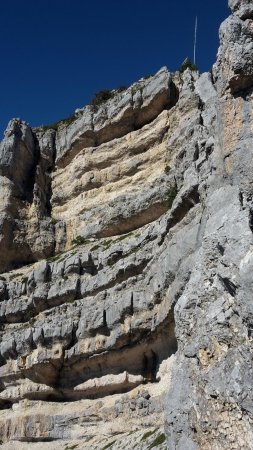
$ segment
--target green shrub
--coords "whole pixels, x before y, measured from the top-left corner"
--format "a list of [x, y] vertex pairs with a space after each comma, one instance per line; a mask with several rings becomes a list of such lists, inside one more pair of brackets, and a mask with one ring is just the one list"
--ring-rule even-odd
[[51, 218], [51, 224], [54, 226], [57, 224], [58, 220], [54, 218]]
[[72, 245], [78, 246], [79, 245], [83, 245], [89, 243], [90, 241], [81, 236], [78, 235], [77, 237], [72, 240]]
[[101, 247], [99, 246], [101, 245], [97, 244], [91, 248], [90, 247], [90, 251], [94, 251], [99, 249]]
[[109, 240], [104, 240], [102, 243], [102, 245], [106, 248], [104, 249], [108, 249], [114, 242], [114, 240], [112, 239], [107, 239]]
[[164, 169], [164, 172], [167, 174], [169, 174], [170, 170], [171, 172], [171, 167], [167, 164]]
[[32, 319], [33, 317], [32, 311], [30, 310], [26, 310], [24, 314], [24, 317], [25, 321], [28, 321]]
[[153, 75], [149, 74], [150, 75], [146, 75], [142, 78], [145, 80], [149, 80], [148, 79], [152, 78]]
[[129, 255], [136, 253], [139, 251], [139, 246], [136, 246], [134, 247], [130, 250]]
[[115, 96], [115, 91], [107, 90], [101, 90], [96, 93], [92, 99], [90, 104], [96, 109], [101, 105], [107, 101]]
[[168, 210], [169, 209], [172, 207], [173, 202], [176, 197], [177, 193], [177, 189], [175, 185], [169, 192], [167, 198], [166, 202]]
[[165, 434], [161, 433], [163, 434], [158, 435], [149, 447], [149, 450], [158, 446], [165, 442], [166, 439]]
[[67, 445], [67, 447], [65, 447], [65, 450], [73, 450], [77, 448], [78, 446], [78, 444], [74, 444], [72, 445]]
[[124, 92], [127, 88], [126, 86], [122, 85], [123, 86], [119, 86], [116, 90], [117, 94], [118, 93]]
[[[120, 236], [114, 240], [115, 243], [119, 242], [131, 237], [132, 236], [134, 236], [134, 233], [132, 232], [130, 232], [126, 234]], [[137, 235], [134, 237], [138, 237]]]
[[141, 441], [145, 440], [147, 439], [155, 433], [158, 429], [154, 429], [153, 431], [147, 431], [142, 437]]
[[198, 69], [196, 65], [191, 62], [189, 58], [186, 58], [181, 65], [178, 70], [179, 70], [180, 73], [182, 73], [188, 68], [193, 71], [198, 71]]
[[45, 125], [43, 125], [37, 128], [38, 129], [44, 131], [50, 130], [52, 129], [57, 131], [60, 125], [64, 125], [68, 126], [69, 125], [77, 119], [77, 117], [75, 114], [71, 114], [71, 115], [58, 121], [51, 124]]

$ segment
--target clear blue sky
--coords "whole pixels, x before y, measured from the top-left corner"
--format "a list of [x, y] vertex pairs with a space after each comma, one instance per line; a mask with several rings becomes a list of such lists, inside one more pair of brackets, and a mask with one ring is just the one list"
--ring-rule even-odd
[[0, 138], [9, 120], [14, 117], [19, 117], [27, 121], [33, 126], [51, 123], [69, 115], [78, 107], [85, 106], [97, 90], [115, 88], [121, 85], [128, 85], [145, 75], [152, 74], [165, 64], [172, 72], [177, 69], [186, 56], [192, 57], [194, 24], [196, 13], [199, 19], [197, 63], [201, 71], [208, 71], [215, 60], [218, 44], [218, 29], [222, 20], [228, 16], [227, 0], [21, 0], [2, 0], [0, 4], [0, 39], [1, 63], [0, 93], [1, 97], [0, 122]]

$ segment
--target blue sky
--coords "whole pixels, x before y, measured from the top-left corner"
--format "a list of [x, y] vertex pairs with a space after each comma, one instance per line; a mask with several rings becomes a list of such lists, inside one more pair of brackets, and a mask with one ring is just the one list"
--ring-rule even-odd
[[77, 108], [89, 103], [94, 93], [99, 90], [116, 88], [121, 85], [128, 85], [145, 75], [153, 74], [162, 66], [166, 65], [171, 71], [175, 71], [187, 56], [192, 58], [193, 46], [194, 20], [197, 13], [199, 24], [198, 32], [197, 65], [201, 71], [208, 71], [215, 60], [218, 46], [218, 29], [222, 20], [228, 16], [227, 0], [54, 0], [9, 0], [0, 2], [0, 46], [1, 62], [0, 95], [1, 99], [0, 120], [0, 138], [9, 120], [14, 117], [19, 117], [29, 122], [31, 126], [51, 123], [69, 115]]

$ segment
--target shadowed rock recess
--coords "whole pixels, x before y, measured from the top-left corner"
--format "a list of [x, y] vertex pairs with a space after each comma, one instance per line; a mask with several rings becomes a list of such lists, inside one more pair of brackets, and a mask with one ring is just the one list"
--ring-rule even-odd
[[183, 74], [171, 73], [164, 67], [153, 77], [140, 80], [122, 93], [115, 91], [113, 98], [96, 107], [90, 105], [76, 111], [74, 121], [61, 121], [56, 129], [44, 128], [32, 129], [23, 121], [15, 119], [10, 122], [0, 147], [0, 353], [0, 442], [3, 449], [89, 449], [94, 450], [113, 449], [225, 450], [253, 448], [253, 377], [252, 354], [253, 322], [253, 99], [253, 8], [251, 0], [228, 0], [233, 14], [221, 25], [219, 54], [211, 73], [200, 74], [187, 69]]

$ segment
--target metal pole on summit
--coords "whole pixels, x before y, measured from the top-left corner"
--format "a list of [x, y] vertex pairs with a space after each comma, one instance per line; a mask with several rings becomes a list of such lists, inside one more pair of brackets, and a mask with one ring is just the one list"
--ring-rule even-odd
[[196, 52], [197, 36], [197, 32], [198, 22], [198, 18], [196, 15], [195, 26], [194, 41], [194, 65], [196, 65]]

